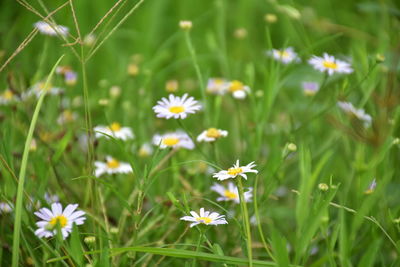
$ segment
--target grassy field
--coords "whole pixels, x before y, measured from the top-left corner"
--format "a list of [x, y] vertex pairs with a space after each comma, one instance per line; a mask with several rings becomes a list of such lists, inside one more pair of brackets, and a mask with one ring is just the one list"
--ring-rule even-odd
[[400, 3], [394, 0], [366, 1], [298, 0], [222, 0], [206, 1], [184, 0], [47, 1], [39, 0], [0, 1], [0, 266], [391, 266], [400, 266], [400, 138], [400, 65]]

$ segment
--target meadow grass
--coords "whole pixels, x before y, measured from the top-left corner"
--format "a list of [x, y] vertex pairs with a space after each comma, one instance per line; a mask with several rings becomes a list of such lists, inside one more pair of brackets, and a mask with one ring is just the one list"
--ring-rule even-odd
[[[400, 8], [398, 1], [325, 1], [226, 0], [204, 1], [184, 0], [51, 1], [16, 0], [0, 2], [0, 244], [0, 266], [352, 266], [398, 266], [400, 248], [399, 169], [400, 155], [399, 110]], [[164, 111], [171, 115], [183, 114], [180, 108], [194, 112], [183, 119], [157, 117], [153, 108], [159, 100], [170, 95], [181, 96], [187, 94], [195, 99], [190, 107], [174, 103], [175, 109]], [[54, 214], [42, 225], [37, 212], [42, 208], [50, 208], [56, 201], [72, 210], [71, 204], [78, 204], [76, 212], [84, 211], [84, 221], [72, 217], [73, 213]], [[314, 58], [326, 71], [322, 72], [313, 67], [309, 60], [324, 53], [335, 56], [335, 60]], [[212, 78], [222, 78], [218, 93], [210, 92]], [[224, 217], [203, 214], [188, 219], [203, 207]], [[38, 26], [37, 21], [45, 21], [48, 26]], [[215, 137], [216, 142], [200, 142]], [[162, 135], [174, 131], [170, 137]]]

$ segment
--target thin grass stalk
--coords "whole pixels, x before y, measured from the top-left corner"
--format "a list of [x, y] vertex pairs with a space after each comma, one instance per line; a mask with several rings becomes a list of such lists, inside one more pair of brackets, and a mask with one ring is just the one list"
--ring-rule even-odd
[[[19, 260], [19, 248], [21, 227], [22, 211], [23, 196], [26, 171], [29, 156], [30, 148], [34, 131], [39, 115], [40, 110], [47, 92], [44, 89], [38, 101], [32, 118], [27, 137], [25, 143], [24, 149], [19, 176], [19, 180], [18, 184], [15, 210], [14, 229], [13, 237], [12, 258], [12, 267], [17, 267]], [[56, 68], [61, 61], [64, 55], [62, 55], [57, 61], [53, 67], [45, 83], [44, 88], [47, 88], [54, 73]]]
[[247, 207], [244, 196], [244, 191], [241, 179], [243, 178], [237, 176], [236, 181], [237, 179], [237, 185], [239, 190], [239, 194], [240, 204], [242, 212], [243, 225], [245, 230], [246, 235], [247, 253], [249, 264], [250, 267], [254, 266], [253, 265], [252, 252], [252, 243], [249, 218]]

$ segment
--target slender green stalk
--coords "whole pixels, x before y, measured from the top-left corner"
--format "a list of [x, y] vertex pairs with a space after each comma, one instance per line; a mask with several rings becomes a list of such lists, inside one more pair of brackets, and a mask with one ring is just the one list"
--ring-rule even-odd
[[190, 34], [188, 30], [185, 30], [185, 40], [188, 47], [189, 52], [192, 58], [192, 60], [199, 83], [202, 98], [203, 106], [204, 104], [205, 120], [207, 125], [209, 125], [210, 121], [209, 116], [209, 112], [207, 103], [206, 92], [205, 93], [206, 88], [205, 88], [203, 76], [200, 69], [198, 62], [197, 57], [192, 41], [190, 37]]
[[[196, 248], [196, 252], [199, 252], [200, 250], [200, 248], [202, 241], [204, 233], [204, 232], [201, 228], [200, 230], [198, 242]], [[195, 267], [196, 265], [196, 259], [197, 258], [193, 259], [192, 267]]]
[[247, 253], [249, 264], [250, 267], [254, 266], [253, 265], [252, 252], [252, 244], [250, 227], [249, 218], [247, 207], [244, 196], [244, 191], [241, 179], [243, 179], [241, 177], [237, 177], [236, 179], [239, 192], [239, 196], [242, 213], [243, 222], [245, 230], [246, 236], [247, 249]]
[[[46, 92], [44, 89], [38, 101], [32, 118], [27, 137], [25, 143], [24, 149], [19, 176], [15, 211], [14, 228], [13, 238], [12, 257], [12, 267], [17, 267], [19, 259], [19, 248], [21, 227], [23, 195], [27, 164], [28, 163], [29, 153], [34, 131], [39, 114]], [[44, 88], [47, 88], [54, 73], [56, 68], [64, 56], [62, 55], [53, 67], [45, 83]]]

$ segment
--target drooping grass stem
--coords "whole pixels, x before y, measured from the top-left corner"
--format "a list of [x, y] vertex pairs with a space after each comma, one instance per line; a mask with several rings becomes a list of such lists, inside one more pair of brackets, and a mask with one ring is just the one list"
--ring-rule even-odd
[[[24, 186], [26, 171], [29, 155], [30, 148], [36, 123], [38, 119], [40, 110], [44, 100], [46, 94], [46, 90], [42, 90], [42, 92], [37, 103], [31, 122], [28, 133], [25, 143], [21, 164], [18, 183], [16, 202], [15, 210], [14, 229], [13, 237], [12, 258], [12, 267], [17, 267], [19, 259], [19, 248], [21, 227], [22, 209]], [[63, 58], [63, 54], [57, 61], [46, 80], [44, 88], [48, 88], [49, 85], [56, 68]]]

